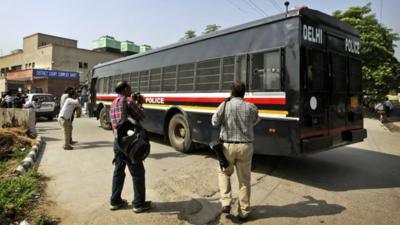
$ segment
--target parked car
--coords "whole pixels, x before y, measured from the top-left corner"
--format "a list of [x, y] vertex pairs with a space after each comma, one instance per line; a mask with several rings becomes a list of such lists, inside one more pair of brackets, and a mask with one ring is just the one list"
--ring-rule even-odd
[[50, 120], [53, 120], [57, 113], [56, 107], [56, 103], [52, 94], [40, 93], [30, 93], [32, 94], [27, 94], [26, 102], [24, 106], [24, 108], [33, 108], [35, 112], [37, 118], [42, 117], [47, 117], [49, 121]]

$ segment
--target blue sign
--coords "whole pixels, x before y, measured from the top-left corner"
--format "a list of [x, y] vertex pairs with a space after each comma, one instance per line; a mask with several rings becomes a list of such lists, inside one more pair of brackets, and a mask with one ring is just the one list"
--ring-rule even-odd
[[60, 71], [48, 70], [34, 69], [34, 76], [41, 77], [59, 78], [67, 78], [74, 79], [79, 78], [79, 72]]

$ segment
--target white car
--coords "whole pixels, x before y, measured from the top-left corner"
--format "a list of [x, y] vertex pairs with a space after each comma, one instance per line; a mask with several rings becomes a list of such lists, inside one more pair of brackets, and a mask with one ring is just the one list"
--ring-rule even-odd
[[53, 120], [57, 112], [56, 111], [56, 104], [54, 100], [54, 98], [52, 94], [40, 93], [30, 93], [32, 94], [27, 94], [26, 103], [25, 102], [24, 108], [32, 108], [36, 111], [35, 112], [37, 118], [42, 117], [46, 117], [50, 120]]

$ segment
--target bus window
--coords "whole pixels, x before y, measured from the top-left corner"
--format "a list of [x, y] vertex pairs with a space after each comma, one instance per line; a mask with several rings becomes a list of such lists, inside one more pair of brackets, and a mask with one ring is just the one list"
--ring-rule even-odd
[[194, 75], [194, 63], [189, 63], [187, 64], [183, 64], [178, 66], [178, 91], [193, 91]]
[[138, 91], [139, 87], [139, 74], [138, 72], [134, 72], [130, 74], [129, 83], [131, 87], [132, 91]]
[[218, 91], [219, 89], [220, 77], [220, 59], [213, 59], [211, 60], [203, 61], [197, 63], [196, 80], [196, 91]]
[[333, 81], [333, 90], [336, 92], [346, 92], [347, 88], [346, 73], [346, 59], [344, 56], [332, 53], [331, 56], [331, 61], [332, 65], [331, 66]]
[[150, 92], [157, 92], [161, 91], [161, 69], [159, 68], [157, 69], [152, 69], [150, 72]]
[[262, 53], [259, 53], [252, 55], [252, 86], [251, 91], [274, 91], [281, 90], [281, 55], [279, 49], [278, 51], [274, 51]]
[[247, 55], [240, 55], [242, 56], [237, 56], [236, 58], [235, 75], [235, 79], [239, 80], [247, 84], [248, 83], [247, 78]]
[[355, 93], [353, 92], [360, 93], [362, 92], [362, 78], [361, 65], [361, 61], [359, 60], [354, 59], [350, 58], [349, 61], [349, 88], [350, 92]]
[[162, 85], [162, 91], [169, 92], [177, 91], [176, 90], [176, 82], [177, 66], [174, 65], [174, 66], [165, 67], [163, 70]]
[[148, 92], [149, 90], [149, 71], [142, 71], [140, 72], [139, 73], [139, 91], [142, 92]]
[[222, 84], [222, 90], [230, 90], [232, 84], [234, 80], [234, 73], [235, 57], [227, 57], [223, 59], [223, 65]]
[[307, 71], [306, 69], [307, 85], [310, 91], [325, 91], [327, 90], [326, 86], [325, 69], [326, 64], [325, 63], [325, 55], [322, 51], [316, 50], [311, 50], [308, 52], [307, 59]]

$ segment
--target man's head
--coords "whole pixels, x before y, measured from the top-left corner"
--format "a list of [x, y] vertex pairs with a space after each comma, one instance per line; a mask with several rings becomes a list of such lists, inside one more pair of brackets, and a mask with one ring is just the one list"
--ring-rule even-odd
[[64, 93], [68, 94], [70, 92], [73, 90], [74, 90], [74, 88], [70, 86], [68, 87], [64, 90]]
[[122, 81], [118, 82], [115, 88], [115, 91], [116, 93], [127, 97], [131, 95], [131, 88], [129, 84], [125, 81]]
[[246, 88], [245, 84], [243, 82], [239, 81], [236, 81], [232, 84], [231, 89], [231, 96], [234, 97], [238, 97], [243, 98], [245, 94]]
[[75, 91], [73, 88], [71, 91], [70, 89], [67, 93], [69, 98], [75, 98]]

